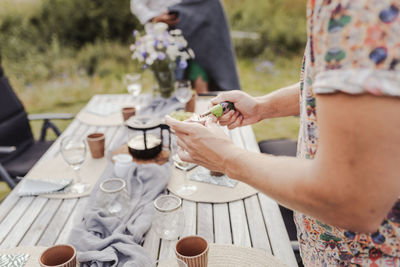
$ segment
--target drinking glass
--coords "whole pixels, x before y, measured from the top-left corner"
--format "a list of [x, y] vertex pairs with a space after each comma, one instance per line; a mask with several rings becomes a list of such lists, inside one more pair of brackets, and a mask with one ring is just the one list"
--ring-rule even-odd
[[124, 83], [127, 88], [128, 92], [132, 95], [136, 97], [141, 93], [142, 89], [142, 87], [141, 74], [126, 74], [124, 79]]
[[175, 95], [179, 102], [183, 104], [185, 104], [191, 100], [193, 93], [191, 86], [191, 82], [188, 80], [182, 80], [177, 82], [177, 86]]
[[80, 175], [79, 171], [85, 160], [87, 148], [84, 140], [78, 137], [72, 136], [65, 136], [61, 141], [61, 154], [63, 158], [67, 163], [75, 172], [77, 177], [76, 181], [72, 184], [71, 188], [71, 192], [79, 194], [83, 193], [88, 190], [89, 186], [88, 184], [83, 183], [82, 179]]
[[177, 189], [177, 193], [182, 196], [187, 196], [191, 195], [195, 192], [197, 191], [197, 187], [188, 183], [188, 170], [191, 166], [191, 164], [187, 162], [181, 160], [178, 154], [178, 150], [179, 148], [177, 144], [177, 136], [171, 133], [171, 153], [174, 164], [177, 168], [183, 170], [184, 172], [184, 181], [182, 185]]
[[126, 186], [126, 182], [122, 179], [118, 178], [113, 178], [103, 181], [100, 185], [100, 190], [97, 197], [99, 198], [97, 200], [100, 205], [106, 212], [106, 216], [114, 216], [122, 218], [129, 212], [131, 207], [130, 200]]
[[160, 195], [154, 202], [155, 211], [155, 215], [153, 220], [153, 224], [155, 231], [161, 238], [169, 240], [176, 240], [181, 234], [183, 230], [184, 225], [184, 221], [182, 207], [182, 203], [181, 199], [173, 195]]

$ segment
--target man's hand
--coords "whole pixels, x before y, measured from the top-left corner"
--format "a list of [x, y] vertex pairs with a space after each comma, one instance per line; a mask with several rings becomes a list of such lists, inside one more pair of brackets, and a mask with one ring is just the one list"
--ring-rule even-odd
[[160, 15], [155, 17], [150, 21], [157, 23], [158, 22], [162, 22], [168, 24], [171, 28], [171, 26], [175, 26], [179, 21], [179, 19], [176, 15], [172, 14], [167, 13], [169, 12], [165, 12]]
[[255, 98], [247, 94], [242, 91], [231, 91], [222, 93], [215, 98], [210, 101], [214, 105], [224, 101], [229, 101], [234, 103], [236, 111], [232, 110], [228, 112], [219, 118], [220, 125], [226, 126], [230, 129], [255, 123], [261, 120], [260, 112], [259, 107], [259, 101]]
[[204, 125], [197, 122], [186, 122], [188, 121], [181, 122], [168, 116], [166, 118], [166, 123], [174, 130], [176, 135], [178, 138], [177, 144], [181, 149], [178, 153], [180, 158], [184, 161], [199, 164], [211, 170], [216, 171], [225, 172], [225, 162], [227, 158], [232, 156], [240, 151], [225, 134], [221, 128], [215, 123], [211, 117], [208, 117]]

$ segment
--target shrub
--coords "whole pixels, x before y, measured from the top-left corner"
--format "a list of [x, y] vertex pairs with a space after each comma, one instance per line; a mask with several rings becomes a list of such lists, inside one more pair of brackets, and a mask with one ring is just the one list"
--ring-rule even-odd
[[306, 41], [306, 0], [253, 0], [249, 1], [237, 0], [225, 0], [225, 6], [232, 30], [256, 32], [260, 34], [260, 40], [234, 40], [235, 49], [239, 56], [243, 56], [254, 57], [260, 55], [270, 56], [276, 54], [291, 54], [303, 51]]

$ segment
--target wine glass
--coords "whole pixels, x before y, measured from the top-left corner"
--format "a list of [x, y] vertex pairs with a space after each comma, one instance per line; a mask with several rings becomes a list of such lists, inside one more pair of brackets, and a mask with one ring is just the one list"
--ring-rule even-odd
[[141, 93], [142, 89], [142, 87], [141, 74], [126, 74], [124, 79], [124, 83], [127, 88], [128, 92], [133, 96], [136, 97]]
[[193, 95], [193, 92], [191, 86], [191, 82], [188, 80], [182, 80], [177, 82], [177, 86], [175, 96], [178, 100], [180, 103], [185, 104], [188, 102], [189, 102]]
[[61, 154], [63, 158], [71, 168], [76, 172], [77, 180], [72, 184], [71, 188], [71, 192], [79, 194], [83, 193], [88, 190], [89, 186], [88, 184], [83, 183], [79, 171], [84, 162], [86, 157], [86, 153], [87, 149], [85, 141], [80, 138], [73, 136], [65, 136], [61, 141]]
[[187, 196], [191, 195], [195, 192], [197, 191], [197, 187], [188, 183], [188, 170], [191, 166], [191, 164], [187, 162], [181, 160], [178, 154], [178, 151], [179, 147], [177, 144], [177, 136], [171, 133], [171, 153], [174, 164], [177, 168], [183, 170], [184, 172], [184, 181], [182, 185], [177, 189], [177, 193], [182, 196]]

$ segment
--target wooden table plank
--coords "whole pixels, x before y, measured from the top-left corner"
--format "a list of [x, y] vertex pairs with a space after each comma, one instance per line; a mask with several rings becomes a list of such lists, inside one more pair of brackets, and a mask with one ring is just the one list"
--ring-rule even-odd
[[182, 206], [185, 220], [184, 225], [184, 227], [182, 235], [183, 236], [195, 235], [197, 230], [197, 210], [196, 203], [192, 201], [184, 200], [183, 201]]
[[237, 201], [231, 202], [227, 205], [229, 205], [229, 210], [231, 222], [232, 230], [233, 244], [243, 246], [247, 247], [251, 247], [251, 243], [250, 236], [248, 228], [246, 213], [245, 212], [243, 200], [239, 200]]
[[44, 207], [38, 215], [36, 219], [32, 224], [29, 230], [25, 234], [21, 242], [17, 245], [22, 246], [32, 246], [36, 245], [40, 238], [42, 236], [50, 222], [52, 220], [62, 201], [61, 199], [49, 199]]
[[72, 211], [65, 225], [61, 231], [60, 234], [55, 242], [55, 244], [63, 244], [67, 243], [70, 233], [73, 227], [82, 220], [83, 214], [85, 210], [89, 198], [87, 197], [82, 197], [84, 198], [79, 198], [74, 209]]
[[[25, 197], [20, 200], [8, 214], [4, 219], [0, 225], [0, 242], [2, 242], [11, 231], [15, 225], [20, 219], [32, 203], [35, 197]], [[14, 230], [17, 231], [17, 229]]]
[[61, 204], [47, 228], [45, 232], [44, 232], [37, 245], [42, 246], [49, 246], [54, 245], [54, 244], [66, 222], [77, 202], [77, 199], [64, 199]]
[[213, 209], [212, 204], [208, 203], [197, 203], [198, 207], [197, 224], [198, 225], [197, 234], [201, 236], [206, 239], [209, 243], [213, 243], [214, 241], [213, 213]]
[[31, 226], [31, 225], [47, 202], [47, 199], [43, 198], [35, 198], [30, 206], [23, 215], [18, 222], [18, 223], [13, 226], [13, 230], [9, 231], [9, 233], [5, 240], [1, 243], [0, 248], [3, 249], [9, 248], [17, 246], [28, 230]]
[[155, 231], [154, 227], [152, 226], [148, 232], [145, 237], [145, 240], [143, 245], [144, 249], [148, 252], [152, 260], [157, 260], [158, 258], [160, 246], [160, 239], [156, 232]]
[[229, 204], [223, 203], [219, 204], [214, 204], [214, 221], [215, 239], [215, 243], [220, 244], [232, 244], [232, 233], [229, 214], [228, 205]]
[[266, 227], [259, 203], [257, 195], [244, 199], [246, 212], [247, 215], [250, 234], [252, 245], [255, 248], [263, 249], [272, 253], [269, 241], [269, 237], [266, 230]]

